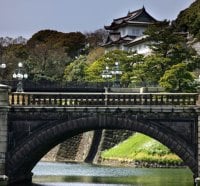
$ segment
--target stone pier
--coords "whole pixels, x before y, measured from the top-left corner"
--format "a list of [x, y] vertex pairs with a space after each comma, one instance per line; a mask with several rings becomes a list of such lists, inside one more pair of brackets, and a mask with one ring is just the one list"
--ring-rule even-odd
[[9, 109], [9, 104], [8, 95], [9, 87], [4, 85], [0, 84], [0, 137], [1, 135], [0, 140], [0, 181], [4, 181], [8, 179], [8, 178], [6, 175], [6, 167], [5, 167], [7, 151], [7, 143], [8, 137], [7, 139], [8, 133], [8, 128], [7, 117]]

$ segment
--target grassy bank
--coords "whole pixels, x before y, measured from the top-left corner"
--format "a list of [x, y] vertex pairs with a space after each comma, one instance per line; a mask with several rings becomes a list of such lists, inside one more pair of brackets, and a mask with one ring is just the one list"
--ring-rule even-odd
[[102, 152], [101, 156], [103, 161], [106, 160], [114, 161], [133, 162], [137, 165], [137, 164], [143, 166], [148, 165], [146, 166], [156, 165], [173, 166], [182, 164], [182, 160], [177, 156], [171, 152], [168, 148], [157, 141], [145, 135], [138, 133], [137, 133], [132, 136], [123, 142], [116, 146], [110, 149], [103, 152]]

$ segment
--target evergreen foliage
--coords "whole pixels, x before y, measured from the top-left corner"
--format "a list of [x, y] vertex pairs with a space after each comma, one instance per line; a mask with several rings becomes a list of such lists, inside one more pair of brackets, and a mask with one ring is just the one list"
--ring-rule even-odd
[[65, 69], [64, 74], [64, 79], [67, 81], [84, 81], [85, 77], [85, 70], [87, 66], [87, 62], [86, 64], [87, 59], [86, 56], [80, 55], [82, 56], [80, 56], [68, 65], [67, 66]]
[[[149, 27], [149, 28], [146, 32], [150, 46], [153, 52], [152, 56], [144, 57], [131, 52], [118, 51], [114, 51], [104, 54], [104, 50], [98, 46], [103, 40], [107, 33], [102, 29], [83, 34], [80, 32], [76, 32], [64, 33], [52, 30], [42, 30], [34, 34], [31, 39], [30, 38], [26, 45], [10, 45], [7, 47], [2, 47], [2, 59], [7, 62], [7, 67], [3, 73], [3, 77], [6, 79], [12, 79], [12, 74], [17, 65], [18, 62], [23, 62], [29, 74], [29, 79], [37, 81], [42, 79], [54, 81], [58, 81], [73, 80], [78, 81], [82, 80], [89, 81], [107, 81], [101, 77], [103, 69], [108, 65], [111, 71], [115, 62], [120, 62], [120, 67], [123, 72], [121, 76], [121, 82], [130, 86], [135, 83], [142, 83], [143, 85], [160, 83], [163, 86], [169, 91], [194, 91], [188, 85], [189, 83], [181, 83], [179, 88], [174, 87], [174, 83], [170, 85], [169, 79], [172, 79], [176, 73], [178, 79], [181, 75], [177, 72], [180, 72], [179, 68], [184, 64], [184, 70], [187, 75], [199, 68], [200, 58], [195, 52], [187, 43], [187, 36], [177, 31], [189, 31], [195, 36], [199, 36], [200, 21], [200, 16], [199, 12], [200, 6], [200, 0], [196, 0], [188, 9], [181, 11], [176, 21], [171, 24], [169, 21], [165, 20]], [[188, 76], [188, 82], [192, 81], [193, 75]], [[110, 81], [114, 81], [114, 77]]]
[[32, 36], [32, 38], [27, 42], [27, 46], [31, 48], [34, 48], [38, 45], [42, 45], [41, 44], [46, 46], [49, 48], [53, 49], [64, 48], [69, 57], [74, 57], [79, 54], [79, 51], [84, 48], [86, 43], [86, 39], [85, 35], [80, 32], [76, 32], [64, 33], [56, 31], [50, 30], [42, 30]]
[[[154, 54], [145, 58], [143, 63], [138, 64], [136, 67], [135, 76], [142, 81], [151, 82], [155, 82], [160, 83], [161, 86], [165, 87], [167, 91], [171, 91], [172, 92], [176, 91], [180, 92], [185, 91], [194, 91], [191, 85], [194, 80], [194, 76], [191, 75], [191, 72], [195, 70], [198, 66], [199, 60], [200, 59], [195, 50], [189, 45], [187, 45], [187, 39], [186, 35], [176, 31], [173, 25], [171, 25], [169, 21], [164, 20], [164, 21], [151, 26], [147, 29], [146, 34], [148, 34], [148, 39], [150, 47]], [[184, 69], [185, 75], [188, 75], [184, 78], [184, 82], [180, 69], [177, 67], [181, 67], [181, 69]], [[175, 85], [175, 81], [170, 81], [177, 78], [176, 82], [180, 82]], [[183, 79], [181, 82], [179, 78]]]
[[[23, 62], [26, 68], [29, 75], [29, 79], [36, 81], [42, 80], [57, 81], [64, 81], [63, 76], [67, 79], [79, 79], [77, 76], [76, 78], [74, 73], [72, 78], [64, 76], [64, 70], [66, 66], [70, 64], [74, 61], [80, 56], [89, 54], [90, 58], [87, 59], [92, 63], [91, 60], [96, 60], [98, 55], [103, 53], [103, 49], [96, 48], [98, 43], [102, 42], [105, 33], [101, 29], [94, 32], [83, 34], [80, 32], [76, 32], [64, 33], [52, 30], [42, 30], [34, 34], [28, 41], [26, 45], [18, 45], [14, 44], [7, 47], [1, 47], [2, 54], [1, 55], [4, 60], [7, 64], [7, 68], [5, 70], [2, 77], [8, 80], [12, 78], [12, 73], [16, 68], [18, 62]], [[97, 51], [95, 55], [94, 53], [95, 49]], [[93, 54], [89, 52], [93, 50]]]
[[200, 10], [200, 0], [196, 0], [195, 2], [190, 5], [190, 7], [180, 12], [175, 22], [177, 27], [179, 31], [187, 31], [194, 35], [194, 36], [199, 38], [200, 40]]
[[[142, 55], [138, 55], [133, 52], [130, 52], [118, 50], [113, 50], [115, 51], [111, 51], [105, 54], [95, 61], [90, 65], [88, 67], [86, 70], [86, 80], [89, 81], [94, 81], [99, 82], [106, 81], [108, 80], [103, 79], [101, 75], [102, 75], [103, 70], [105, 70], [106, 66], [108, 66], [110, 71], [112, 71], [112, 69], [115, 65], [115, 62], [119, 62], [120, 70], [123, 72], [121, 77], [121, 82], [127, 83], [130, 84], [132, 79], [133, 75], [134, 64], [139, 61], [142, 60], [143, 56]], [[109, 81], [113, 81], [115, 77], [113, 76], [111, 80]]]
[[160, 85], [163, 87], [168, 91], [181, 92], [193, 92], [195, 91], [194, 82], [194, 78], [192, 74], [192, 73], [187, 70], [187, 65], [183, 63], [178, 63], [180, 64], [173, 65], [169, 70], [165, 71], [165, 72], [164, 76], [160, 79]]

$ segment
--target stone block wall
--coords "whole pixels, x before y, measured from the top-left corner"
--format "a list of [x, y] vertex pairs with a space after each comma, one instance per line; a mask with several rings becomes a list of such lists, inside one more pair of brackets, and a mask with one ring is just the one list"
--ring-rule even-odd
[[132, 135], [133, 135], [133, 131], [125, 130], [103, 130], [101, 141], [98, 148], [98, 151], [93, 161], [93, 163], [97, 163], [101, 162], [101, 158], [100, 155], [102, 151], [109, 149], [113, 147], [121, 142], [125, 140]]
[[92, 141], [93, 137], [93, 131], [89, 132], [77, 135], [67, 140], [60, 144], [55, 147], [45, 155], [42, 159], [42, 161], [73, 161], [84, 162], [86, 157], [87, 157]]
[[109, 149], [113, 147], [121, 142], [125, 140], [133, 134], [133, 132], [132, 131], [124, 130], [104, 130], [103, 135], [103, 140], [101, 150], [102, 151]]
[[[100, 153], [103, 151], [113, 147], [126, 139], [134, 133], [132, 131], [124, 130], [103, 130], [102, 132], [98, 131], [92, 131], [77, 135], [65, 141], [54, 148], [46, 155], [44, 156], [42, 160], [45, 161], [74, 161], [83, 162], [88, 158], [88, 154], [90, 156], [92, 155], [89, 153], [93, 153], [94, 147], [97, 148], [93, 161], [89, 161], [97, 164], [100, 160]], [[96, 139], [98, 138], [97, 134], [99, 134], [100, 140], [95, 140], [94, 141], [94, 136]]]
[[56, 161], [74, 161], [76, 159], [76, 155], [78, 151], [80, 142], [81, 142], [81, 137], [82, 139], [83, 134], [78, 134], [80, 135], [77, 135], [69, 139], [68, 139], [62, 143], [60, 144], [59, 149], [56, 155]]
[[76, 161], [80, 162], [84, 162], [86, 158], [87, 157], [89, 152], [91, 148], [92, 142], [94, 135], [94, 131], [88, 131], [90, 132], [83, 133], [82, 138], [80, 142], [76, 156]]

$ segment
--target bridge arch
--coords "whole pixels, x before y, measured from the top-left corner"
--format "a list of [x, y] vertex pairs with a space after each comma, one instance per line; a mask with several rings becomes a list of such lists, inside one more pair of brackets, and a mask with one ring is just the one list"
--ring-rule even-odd
[[184, 162], [192, 171], [194, 174], [197, 172], [197, 168], [195, 156], [192, 150], [184, 140], [177, 136], [174, 132], [169, 129], [165, 129], [163, 130], [162, 126], [155, 122], [148, 122], [148, 124], [146, 120], [139, 119], [135, 116], [130, 118], [126, 117], [103, 114], [78, 118], [67, 121], [53, 122], [46, 127], [42, 127], [33, 133], [28, 137], [18, 146], [9, 153], [6, 168], [7, 174], [10, 178], [10, 182], [15, 182], [31, 178], [31, 171], [40, 159], [51, 149], [56, 145], [71, 137], [80, 133], [86, 132], [91, 130], [108, 129], [122, 129], [134, 131], [142, 133], [151, 137], [159, 141], [165, 145], [180, 157]]

